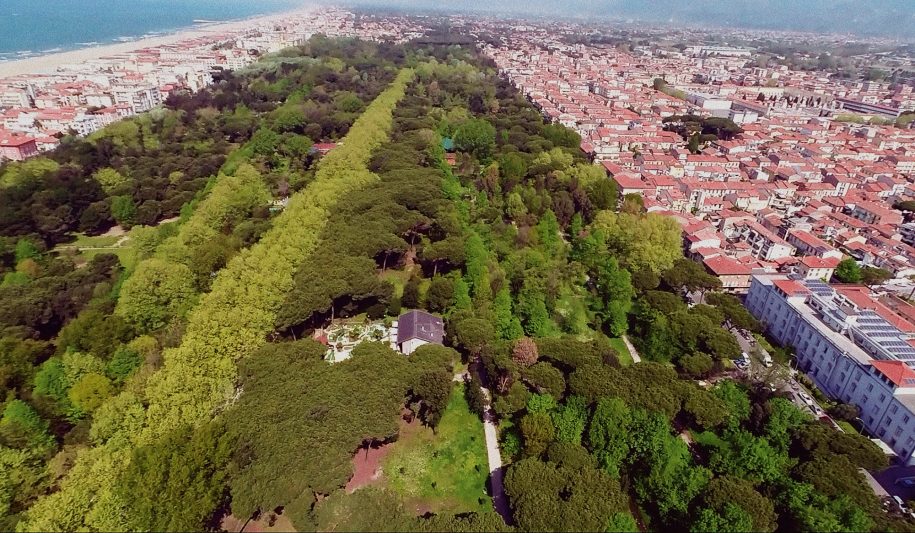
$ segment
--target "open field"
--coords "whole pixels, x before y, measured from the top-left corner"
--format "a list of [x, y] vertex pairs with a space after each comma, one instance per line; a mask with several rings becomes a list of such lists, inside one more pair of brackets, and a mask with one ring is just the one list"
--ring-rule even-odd
[[453, 390], [447, 407], [436, 431], [420, 425], [402, 435], [382, 462], [386, 486], [403, 496], [408, 507], [416, 510], [418, 515], [428, 512], [463, 512], [492, 510], [492, 502], [485, 489], [488, 473], [488, 466], [482, 422], [469, 409], [463, 393], [463, 386], [457, 385]]

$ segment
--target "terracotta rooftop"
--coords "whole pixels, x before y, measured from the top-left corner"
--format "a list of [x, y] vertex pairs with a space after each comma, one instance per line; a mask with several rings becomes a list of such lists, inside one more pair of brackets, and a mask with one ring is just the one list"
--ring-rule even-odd
[[891, 381], [898, 387], [915, 387], [915, 372], [908, 365], [901, 361], [871, 360], [871, 365]]

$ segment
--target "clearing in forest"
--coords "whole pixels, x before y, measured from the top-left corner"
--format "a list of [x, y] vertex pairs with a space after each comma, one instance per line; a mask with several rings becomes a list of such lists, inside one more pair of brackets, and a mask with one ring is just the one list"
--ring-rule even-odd
[[407, 508], [415, 510], [418, 514], [447, 512], [458, 513], [477, 511], [483, 512], [492, 510], [492, 501], [486, 490], [488, 467], [483, 426], [478, 416], [471, 412], [464, 396], [464, 385], [457, 385], [452, 391], [448, 405], [435, 432], [428, 427], [412, 424], [403, 428], [399, 440], [391, 445], [391, 449], [381, 461], [386, 486], [403, 497]]

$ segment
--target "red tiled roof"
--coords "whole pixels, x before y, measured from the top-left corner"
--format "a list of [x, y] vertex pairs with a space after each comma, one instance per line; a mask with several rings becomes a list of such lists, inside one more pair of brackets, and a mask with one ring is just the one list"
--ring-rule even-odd
[[703, 262], [707, 268], [717, 276], [734, 275], [749, 275], [752, 270], [749, 266], [722, 255], [718, 255], [704, 260]]
[[840, 261], [836, 257], [823, 258], [812, 256], [803, 256], [799, 261], [809, 268], [836, 268]]
[[804, 286], [796, 281], [787, 279], [777, 280], [773, 281], [773, 284], [784, 293], [788, 295], [788, 296], [803, 295], [809, 294], [810, 291]]
[[910, 387], [915, 386], [915, 372], [906, 363], [899, 361], [871, 360], [870, 363], [880, 372], [897, 386]]

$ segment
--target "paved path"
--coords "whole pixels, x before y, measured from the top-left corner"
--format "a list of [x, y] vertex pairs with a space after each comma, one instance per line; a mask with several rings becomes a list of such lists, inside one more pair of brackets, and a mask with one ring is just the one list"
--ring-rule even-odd
[[633, 363], [637, 363], [641, 362], [641, 358], [633, 344], [629, 340], [627, 335], [622, 335], [622, 339], [628, 349], [633, 360]]
[[490, 404], [491, 396], [489, 389], [481, 388], [487, 400], [487, 404], [484, 413], [483, 421], [493, 499], [494, 508], [509, 525], [512, 521], [511, 514], [507, 499], [504, 492], [502, 460], [498, 444], [498, 436], [495, 421], [495, 414]]

